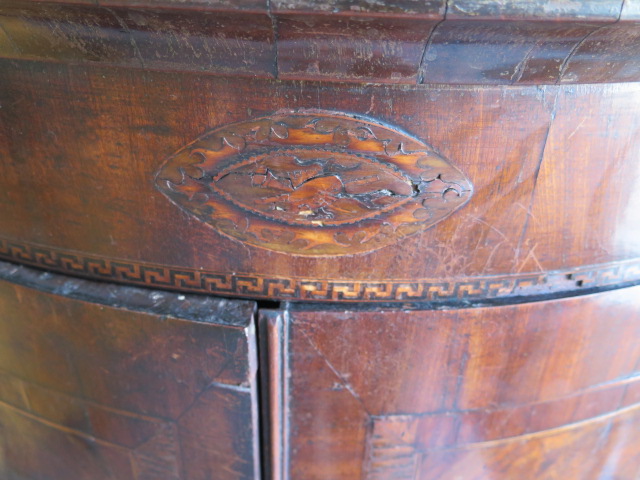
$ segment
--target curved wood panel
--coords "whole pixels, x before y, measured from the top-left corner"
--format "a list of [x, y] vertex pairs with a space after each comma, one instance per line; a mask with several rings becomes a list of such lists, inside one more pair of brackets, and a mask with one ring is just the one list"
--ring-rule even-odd
[[[229, 295], [317, 300], [430, 301], [577, 291], [586, 286], [602, 286], [638, 281], [640, 250], [637, 212], [640, 177], [636, 156], [640, 137], [640, 88], [634, 84], [534, 87], [401, 87], [335, 85], [231, 79], [191, 74], [178, 76], [156, 72], [4, 60], [0, 69], [0, 123], [0, 158], [3, 174], [0, 180], [0, 230], [2, 257], [111, 280]], [[184, 212], [155, 188], [155, 176], [167, 157], [210, 130], [272, 114], [283, 109], [319, 108], [365, 116], [402, 130], [430, 146], [474, 184], [474, 194], [467, 204], [444, 220], [416, 234], [385, 224], [394, 241], [374, 251], [362, 252], [367, 235], [362, 222], [353, 224], [356, 233], [337, 235], [346, 244], [341, 257], [312, 258], [269, 250], [224, 235]], [[293, 232], [283, 222], [276, 232], [280, 245], [292, 239]], [[240, 221], [236, 238], [242, 237], [245, 225]]]
[[495, 442], [467, 446], [463, 448], [425, 453], [419, 461], [415, 476], [391, 473], [384, 464], [379, 467], [381, 475], [371, 474], [368, 478], [392, 479], [410, 478], [437, 479], [462, 478], [471, 480], [496, 479], [560, 479], [564, 478], [597, 479], [605, 478], [615, 480], [631, 479], [640, 477], [640, 453], [637, 447], [637, 433], [640, 428], [640, 407], [636, 406], [612, 414], [562, 428]]
[[153, 0], [132, 3], [120, 0], [103, 0], [99, 5], [83, 0], [18, 1], [5, 0], [0, 7], [0, 57], [117, 66], [267, 78], [400, 84], [432, 83], [489, 85], [632, 82], [640, 80], [638, 12], [633, 2], [620, 0], [560, 1], [447, 0], [375, 2], [317, 1], [183, 1]]
[[[0, 9], [0, 258], [89, 279], [75, 279], [0, 262], [0, 478], [63, 480], [240, 480], [267, 476], [276, 480], [630, 479], [640, 477], [640, 285], [640, 119], [640, 5], [632, 0], [179, 0], [3, 0]], [[295, 301], [261, 313], [259, 405], [255, 303], [192, 293]]]
[[157, 187], [175, 204], [221, 233], [248, 245], [304, 256], [334, 256], [360, 253], [391, 244], [443, 220], [470, 200], [473, 188], [466, 177], [431, 147], [389, 125], [383, 125], [352, 115], [315, 109], [283, 112], [214, 130], [174, 154], [163, 164], [156, 177]]
[[365, 311], [294, 306], [283, 315], [284, 328], [270, 328], [270, 344], [283, 343], [281, 357], [272, 359], [271, 370], [282, 368], [283, 390], [271, 397], [283, 403], [271, 407], [281, 412], [285, 432], [274, 438], [276, 445], [290, 446], [290, 456], [273, 459], [293, 479], [415, 479], [484, 478], [533, 480], [563, 478], [634, 478], [640, 471], [640, 402], [640, 344], [628, 340], [640, 338], [640, 286], [594, 295], [522, 305], [458, 310], [401, 310]]
[[256, 305], [243, 301], [228, 301], [70, 279], [0, 262], [0, 477], [14, 479], [140, 480], [145, 479], [183, 480], [227, 479], [259, 479], [258, 433], [256, 375], [256, 349], [252, 318]]

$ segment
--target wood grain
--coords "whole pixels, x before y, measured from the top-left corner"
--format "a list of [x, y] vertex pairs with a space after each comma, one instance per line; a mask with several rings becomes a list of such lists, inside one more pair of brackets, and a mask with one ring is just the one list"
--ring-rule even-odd
[[251, 302], [230, 301], [94, 283], [0, 263], [0, 441], [0, 474], [3, 478], [100, 479], [256, 479], [259, 473], [255, 340], [252, 318], [255, 307]]
[[[419, 77], [421, 83], [470, 84], [554, 84], [560, 81], [564, 83], [583, 83], [590, 75], [586, 75], [580, 80], [572, 73], [567, 72], [567, 59], [575, 55], [581, 41], [603, 25], [595, 23], [582, 22], [569, 25], [552, 21], [529, 22], [514, 20], [497, 21], [464, 19], [445, 21], [433, 34], [425, 53]], [[612, 81], [612, 74], [600, 76], [603, 82]]]
[[123, 66], [133, 68], [180, 70], [268, 77], [273, 77], [275, 49], [273, 44], [272, 23], [266, 13], [250, 15], [236, 11], [212, 12], [188, 9], [179, 10], [147, 9], [134, 7], [73, 5], [52, 5], [41, 3], [7, 1], [0, 4], [0, 28], [4, 35], [0, 37], [0, 55], [17, 58], [50, 60], [68, 63], [92, 63]]
[[278, 78], [286, 79], [334, 81], [339, 78], [347, 81], [374, 82], [398, 84], [417, 84], [424, 48], [435, 27], [439, 22], [438, 18], [431, 20], [412, 18], [364, 17], [325, 15], [284, 15], [278, 17], [277, 27], [278, 31]]
[[[16, 264], [0, 263], [0, 477], [12, 480], [231, 480], [269, 478], [275, 480], [640, 479], [640, 291], [640, 171], [640, 8], [635, 0], [183, 0], [3, 0], [0, 15], [0, 257]], [[209, 294], [269, 300], [258, 313], [254, 301], [227, 300]]]
[[175, 71], [206, 72], [210, 74], [334, 82], [409, 84], [421, 83], [490, 85], [495, 84], [530, 84], [635, 82], [640, 79], [638, 60], [638, 14], [633, 3], [620, 0], [558, 1], [448, 0], [373, 2], [322, 1], [192, 0], [177, 3], [166, 0], [125, 1], [105, 0], [97, 4], [84, 0], [27, 1], [5, 0], [0, 7], [0, 57]]
[[368, 119], [322, 110], [280, 111], [273, 115], [227, 126], [206, 134], [173, 155], [163, 164], [156, 177], [157, 187], [175, 204], [223, 234], [247, 244], [298, 255], [351, 255], [391, 244], [441, 221], [467, 203], [474, 188], [466, 177], [431, 147], [387, 125], [381, 125]]
[[285, 381], [287, 396], [282, 400], [289, 427], [290, 460], [284, 464], [285, 478], [298, 479], [394, 479], [497, 478], [545, 479], [566, 478], [636, 478], [640, 471], [638, 396], [640, 350], [637, 343], [626, 341], [640, 336], [640, 289], [636, 287], [578, 298], [500, 307], [436, 311], [384, 310], [380, 311], [330, 310], [300, 306], [285, 313], [285, 349], [281, 359], [290, 375]]
[[[23, 252], [29, 248], [77, 259], [57, 263], [64, 271], [117, 280], [230, 295], [327, 300], [430, 300], [441, 295], [459, 300], [477, 290], [476, 299], [498, 290], [501, 295], [518, 295], [523, 282], [536, 287], [528, 293], [577, 290], [574, 274], [581, 268], [588, 272], [624, 270], [640, 257], [636, 194], [640, 180], [635, 154], [640, 138], [638, 116], [640, 93], [636, 84], [565, 86], [500, 86], [482, 87], [338, 85], [224, 78], [184, 73], [179, 76], [157, 72], [5, 60], [1, 67], [0, 160], [4, 172], [0, 181], [0, 236]], [[154, 187], [154, 177], [166, 158], [206, 132], [282, 110], [311, 108], [350, 113], [393, 125], [429, 145], [468, 177], [476, 190], [467, 206], [430, 228], [369, 253], [312, 259], [266, 250], [233, 240], [181, 211]], [[637, 266], [630, 266], [620, 281], [637, 281]], [[54, 268], [57, 264], [44, 252], [41, 265]], [[595, 285], [617, 283], [595, 273]], [[8, 252], [4, 257], [23, 262], [23, 254]]]

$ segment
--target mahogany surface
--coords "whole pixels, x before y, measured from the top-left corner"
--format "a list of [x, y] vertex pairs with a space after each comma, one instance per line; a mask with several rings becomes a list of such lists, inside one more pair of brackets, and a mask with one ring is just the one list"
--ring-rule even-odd
[[[639, 139], [640, 94], [637, 84], [511, 87], [355, 86], [222, 78], [210, 76], [5, 60], [0, 71], [2, 110], [0, 200], [2, 224], [1, 256], [17, 261], [25, 261], [73, 273], [158, 287], [254, 297], [377, 301], [476, 298], [576, 289], [576, 276], [585, 277], [580, 285], [616, 283], [637, 279], [640, 273], [637, 210], [640, 173], [635, 160]], [[229, 238], [170, 202], [155, 186], [155, 176], [169, 156], [211, 128], [271, 114], [283, 108], [304, 108], [360, 113], [405, 129], [434, 148], [475, 185], [470, 202], [442, 222], [383, 248], [354, 255], [314, 257], [264, 249]], [[285, 222], [274, 228], [286, 236], [291, 231]]]
[[640, 80], [640, 61], [637, 54], [640, 43], [640, 10], [635, 1], [611, 0], [566, 1], [560, 0], [398, 0], [381, 2], [332, 0], [186, 0], [101, 0], [97, 6], [93, 0], [4, 0], [0, 6], [0, 56], [12, 58], [108, 65], [278, 79], [405, 84], [567, 84], [630, 82]]
[[11, 480], [467, 480], [637, 480], [640, 476], [640, 4], [636, 0], [1, 0], [0, 5], [0, 260], [0, 302], [0, 478]]
[[[453, 301], [557, 292], [628, 283], [640, 278], [637, 208], [640, 173], [635, 160], [638, 147], [638, 9], [633, 2], [613, 1], [564, 2], [514, 2], [470, 0], [373, 2], [303, 1], [121, 2], [7, 1], [0, 4], [0, 156], [4, 173], [0, 179], [0, 256], [74, 274], [157, 287], [254, 298], [347, 301]], [[344, 233], [317, 221], [303, 239], [285, 216], [264, 225], [241, 213], [212, 227], [205, 218], [222, 218], [216, 206], [211, 214], [171, 203], [155, 180], [168, 160], [200, 138], [228, 132], [221, 145], [241, 156], [252, 150], [238, 129], [264, 117], [273, 121], [299, 109], [351, 116], [388, 128], [397, 137], [412, 138], [457, 169], [474, 186], [470, 201], [448, 218], [418, 232], [383, 214], [376, 221], [377, 240], [357, 217]], [[340, 196], [337, 174], [298, 198], [318, 200]], [[347, 146], [337, 137], [317, 141], [331, 151], [367, 151], [362, 142]], [[314, 135], [309, 129], [289, 139], [291, 145], [306, 145]], [[393, 183], [379, 178], [378, 190], [395, 194]], [[198, 193], [189, 186], [181, 192], [192, 202]], [[291, 196], [303, 212], [319, 213]], [[265, 192], [262, 204], [276, 209]], [[241, 183], [230, 189], [242, 198]], [[268, 135], [277, 140], [279, 126]]]
[[636, 479], [640, 474], [640, 344], [634, 340], [640, 337], [640, 286], [592, 295], [519, 305], [451, 310], [380, 309], [366, 312], [339, 308], [301, 307], [270, 314], [271, 378], [280, 378], [280, 384], [272, 381], [272, 408], [280, 416], [271, 423], [285, 426], [274, 434], [274, 464], [290, 479], [493, 479]]
[[260, 477], [256, 373], [257, 365], [255, 335], [252, 319], [255, 306], [252, 302], [223, 300], [103, 284], [56, 275], [0, 262], [0, 477], [7, 480], [63, 479], [68, 480], [156, 480], [255, 479]]

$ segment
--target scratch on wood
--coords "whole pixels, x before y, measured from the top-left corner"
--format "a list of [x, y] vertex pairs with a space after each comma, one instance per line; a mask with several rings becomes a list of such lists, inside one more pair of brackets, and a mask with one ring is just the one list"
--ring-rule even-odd
[[136, 42], [133, 34], [127, 25], [124, 21], [113, 9], [104, 7], [109, 13], [113, 16], [124, 31], [126, 32], [130, 39], [131, 44], [136, 56], [140, 63], [142, 68], [146, 68], [146, 66], [141, 53]]
[[[536, 189], [541, 168], [545, 155], [551, 129], [556, 116], [558, 98], [560, 90], [556, 90], [555, 93], [550, 115], [548, 126], [545, 134], [543, 140], [538, 162], [534, 172], [533, 181], [527, 212], [531, 212], [535, 198]], [[515, 252], [515, 262], [517, 263], [519, 259], [520, 253], [526, 234], [530, 220], [532, 215], [527, 215], [525, 219], [520, 237]]]
[[5, 36], [17, 54], [18, 54], [22, 55], [23, 53], [19, 46], [14, 40], [12, 37], [4, 27], [1, 23], [0, 26], [0, 32], [4, 33]]
[[332, 372], [339, 378], [346, 389], [360, 404], [365, 412], [369, 415], [371, 414], [367, 409], [364, 403], [343, 374], [338, 371], [327, 358], [304, 330], [300, 329], [298, 330], [305, 338], [309, 344]]
[[513, 84], [518, 83], [521, 79], [524, 73], [527, 64], [531, 57], [533, 51], [538, 45], [536, 41], [528, 50], [521, 61], [515, 66], [514, 72], [511, 78], [511, 83]]
[[544, 272], [544, 269], [540, 263], [535, 253], [535, 249], [538, 245], [533, 245], [529, 250], [526, 257], [525, 257], [520, 265], [517, 269], [517, 273], [521, 273], [527, 263], [529, 259], [533, 260], [540, 272]]
[[592, 35], [596, 33], [605, 28], [620, 22], [626, 0], [622, 0], [617, 18], [615, 21], [598, 27], [588, 33], [571, 49], [566, 57], [563, 61], [560, 67], [558, 77], [555, 83], [559, 84], [562, 80], [568, 67], [570, 62], [577, 51]]
[[573, 130], [567, 137], [567, 140], [571, 139], [576, 133], [583, 124], [584, 124], [588, 117], [584, 117]]

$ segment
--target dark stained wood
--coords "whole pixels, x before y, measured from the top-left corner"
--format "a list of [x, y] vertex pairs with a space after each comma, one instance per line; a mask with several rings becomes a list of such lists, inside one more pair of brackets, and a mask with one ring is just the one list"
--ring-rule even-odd
[[[0, 257], [14, 263], [0, 263], [0, 479], [5, 480], [486, 480], [631, 480], [640, 478], [640, 106], [640, 8], [637, 0], [0, 0]], [[254, 302], [210, 296], [267, 299], [260, 312]]]
[[348, 81], [377, 82], [399, 84], [416, 84], [425, 45], [439, 20], [427, 21], [423, 19], [409, 18], [361, 17], [296, 15], [278, 17], [278, 77], [284, 79], [334, 80], [341, 79]]
[[210, 9], [218, 11], [246, 11], [267, 13], [268, 9], [268, 4], [263, 0], [181, 0], [178, 5], [174, 0], [100, 0], [100, 3], [93, 0], [27, 0], [29, 3], [41, 5], [52, 4], [58, 4], [73, 5], [77, 4], [108, 7], [120, 7], [127, 8], [148, 7], [168, 9], [195, 9], [200, 11]]
[[546, 21], [531, 22], [523, 21], [486, 21], [465, 19], [448, 21], [439, 26], [432, 36], [425, 52], [420, 75], [420, 83], [495, 84], [555, 84], [559, 79], [564, 83], [582, 83], [590, 76], [586, 75], [578, 82], [567, 74], [567, 59], [587, 36], [601, 28], [603, 24], [583, 22], [568, 25], [560, 22]]
[[0, 263], [0, 477], [11, 479], [102, 479], [119, 480], [166, 479], [256, 479], [259, 475], [255, 332], [252, 321], [255, 305], [245, 301], [231, 301], [89, 282]]
[[[636, 84], [594, 85], [462, 87], [322, 84], [258, 80], [9, 60], [4, 60], [0, 69], [0, 158], [3, 174], [0, 179], [0, 256], [77, 274], [158, 287], [252, 297], [320, 300], [415, 301], [480, 299], [579, 290], [583, 286], [614, 285], [640, 278], [637, 210], [640, 179], [636, 156], [640, 138], [640, 92]], [[229, 238], [174, 205], [155, 186], [155, 176], [168, 157], [207, 132], [286, 110], [319, 109], [363, 116], [405, 132], [430, 146], [474, 184], [474, 193], [468, 204], [434, 226], [412, 235], [393, 233], [397, 241], [376, 250], [353, 255], [314, 257], [281, 253]], [[292, 234], [284, 224], [281, 235]]]
[[276, 251], [308, 256], [323, 255], [351, 255], [385, 246], [443, 220], [470, 200], [473, 187], [467, 178], [429, 146], [393, 128], [350, 115], [313, 109], [296, 111], [281, 111], [271, 116], [228, 126], [205, 135], [170, 157], [162, 166], [156, 177], [157, 187], [175, 204], [221, 233], [244, 243]]
[[499, 307], [435, 311], [384, 310], [380, 311], [331, 310], [300, 306], [284, 313], [284, 330], [271, 330], [269, 342], [282, 341], [285, 346], [280, 358], [271, 358], [274, 367], [283, 361], [286, 375], [282, 404], [288, 435], [279, 441], [289, 446], [289, 458], [279, 458], [287, 479], [422, 479], [481, 478], [537, 480], [563, 478], [636, 478], [640, 473], [639, 343], [628, 339], [640, 338], [640, 287], [577, 298]]
[[446, 8], [446, 0], [393, 0], [382, 2], [373, 1], [355, 2], [347, 0], [274, 0], [270, 3], [273, 12], [278, 14], [295, 12], [300, 13], [312, 12], [316, 13], [352, 15], [356, 14], [371, 15], [376, 14], [381, 16], [394, 17], [398, 16], [407, 17], [415, 17], [433, 19], [442, 19]]
[[74, 63], [96, 63], [150, 69], [186, 70], [268, 77], [275, 75], [272, 23], [266, 13], [249, 15], [237, 12], [214, 12], [195, 10], [151, 10], [132, 7], [105, 6], [53, 5], [8, 0], [0, 5], [0, 54], [4, 57], [50, 60]]
[[[560, 80], [561, 83], [580, 83], [584, 81], [595, 82], [607, 81], [612, 82], [624, 82], [637, 77], [640, 67], [640, 62], [635, 55], [640, 49], [640, 25], [633, 23], [625, 23], [614, 26], [606, 26], [598, 29], [585, 39], [566, 63], [565, 71]], [[606, 37], [607, 41], [603, 41]]]
[[75, 0], [30, 1], [4, 0], [0, 6], [0, 57], [141, 68], [283, 79], [404, 84], [428, 83], [447, 84], [528, 84], [637, 82], [640, 78], [638, 59], [638, 13], [633, 1], [614, 0], [562, 1], [446, 0], [344, 1], [188, 0], [177, 3], [166, 0], [107, 0], [103, 1]]

